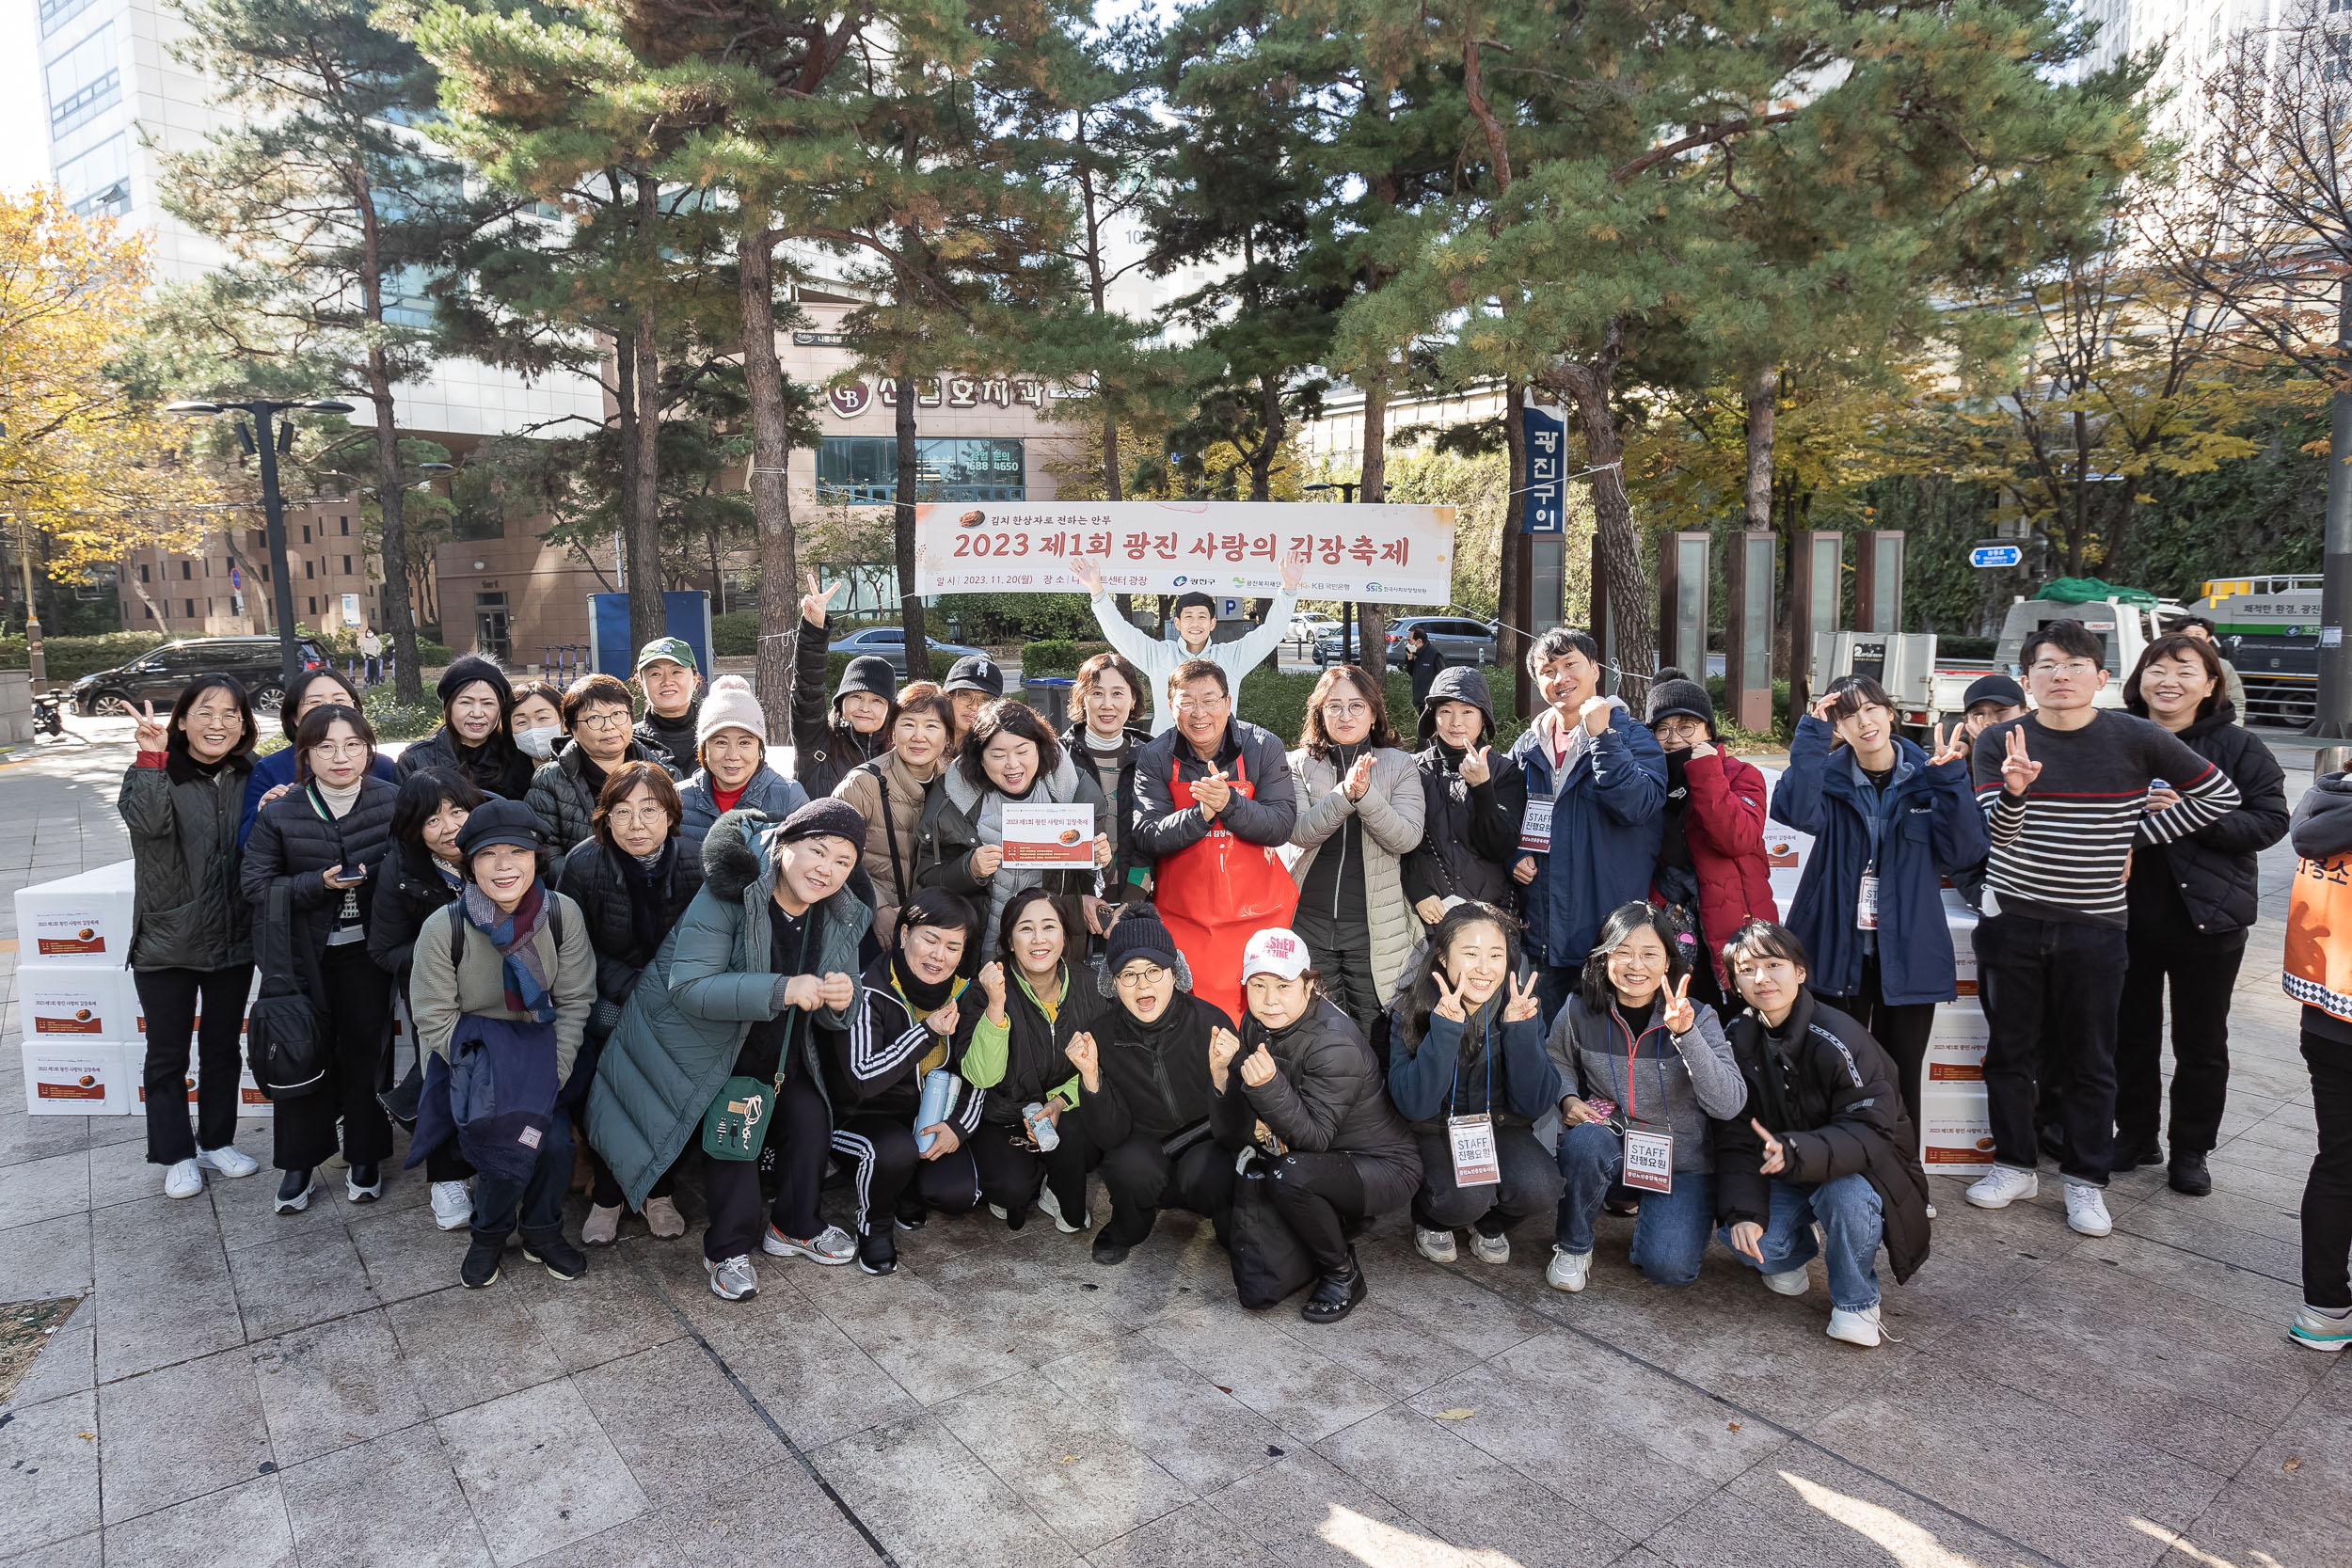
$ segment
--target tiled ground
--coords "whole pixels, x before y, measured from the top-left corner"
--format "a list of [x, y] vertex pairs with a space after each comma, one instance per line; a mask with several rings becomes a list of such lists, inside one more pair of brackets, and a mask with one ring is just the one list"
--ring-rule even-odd
[[[2313, 1127], [2268, 923], [2245, 968], [2232, 1097], [2212, 1198], [2180, 1199], [2146, 1170], [2117, 1183], [2111, 1239], [2074, 1237], [2054, 1197], [1997, 1214], [1968, 1210], [1943, 1180], [1934, 1258], [1887, 1302], [1896, 1343], [1864, 1353], [1822, 1338], [1823, 1297], [1775, 1298], [1720, 1253], [1688, 1291], [1649, 1288], [1623, 1263], [1624, 1223], [1609, 1222], [1591, 1290], [1571, 1299], [1543, 1287], [1544, 1239], [1528, 1232], [1509, 1267], [1426, 1265], [1393, 1222], [1368, 1238], [1371, 1303], [1335, 1329], [1239, 1309], [1214, 1243], [1173, 1217], [1122, 1269], [1092, 1267], [1081, 1237], [945, 1221], [905, 1239], [896, 1277], [772, 1265], [755, 1302], [724, 1305], [705, 1291], [694, 1238], [656, 1243], [634, 1225], [571, 1286], [519, 1264], [486, 1292], [454, 1287], [462, 1241], [432, 1229], [413, 1177], [362, 1209], [331, 1193], [301, 1217], [272, 1217], [265, 1175], [183, 1203], [161, 1198], [135, 1121], [24, 1117], [10, 1012], [0, 1075], [0, 1300], [84, 1295], [0, 1416], [0, 1564], [661, 1564], [684, 1562], [1123, 1565], [1258, 1561], [1395, 1566], [1863, 1564], [2339, 1568], [2352, 1560], [2352, 1369], [2288, 1345], [2280, 1329], [2297, 1296], [2296, 1206]], [[0, 770], [0, 891], [119, 854], [107, 807], [125, 747]], [[265, 1156], [266, 1123], [240, 1139]]]

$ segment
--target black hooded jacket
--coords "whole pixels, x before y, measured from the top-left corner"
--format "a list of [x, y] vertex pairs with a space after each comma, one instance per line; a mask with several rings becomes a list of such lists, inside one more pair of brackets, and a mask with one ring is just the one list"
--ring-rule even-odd
[[[845, 670], [842, 689], [827, 697], [826, 688], [828, 640], [826, 629], [810, 624], [804, 616], [799, 619], [790, 713], [795, 754], [794, 776], [813, 800], [832, 794], [851, 770], [889, 751], [891, 724], [885, 723], [872, 735], [861, 735], [840, 716], [840, 702], [846, 692], [872, 689], [850, 684], [850, 673]], [[895, 704], [895, 693], [886, 688], [872, 693]]]
[[415, 941], [426, 919], [458, 896], [435, 865], [430, 852], [393, 840], [371, 879], [373, 884], [367, 944], [371, 959], [393, 977], [404, 998], [408, 992]]
[[[2162, 911], [2162, 917], [2176, 917], [2181, 906], [2197, 932], [2216, 936], [2243, 930], [2254, 923], [2259, 896], [2258, 853], [2285, 837], [2289, 819], [2282, 769], [2265, 743], [2236, 722], [2234, 707], [2225, 698], [2208, 714], [2179, 733], [2180, 740], [2218, 768], [2237, 787], [2242, 802], [2219, 819], [2167, 845], [2138, 844], [2132, 865], [2131, 900], [2134, 927], [2143, 925], [2144, 911]], [[2154, 882], [2168, 879], [2177, 890], [2178, 905], [2166, 904], [2172, 895]]]
[[[1754, 1013], [1740, 1013], [1726, 1028], [1735, 1060], [1749, 1088], [1747, 1102], [1734, 1117], [1712, 1121], [1716, 1209], [1720, 1224], [1769, 1223], [1771, 1182], [1776, 1179], [1811, 1186], [1859, 1172], [1882, 1196], [1883, 1237], [1898, 1283], [1908, 1279], [1927, 1259], [1930, 1243], [1927, 1182], [1916, 1154], [1917, 1135], [1900, 1098], [1891, 1058], [1859, 1022], [1804, 990], [1779, 1031], [1770, 1031]], [[1750, 1118], [1768, 1128], [1784, 1146], [1785, 1169], [1774, 1178], [1761, 1173], [1762, 1146]]]
[[424, 768], [440, 768], [469, 780], [485, 794], [516, 800], [524, 800], [532, 781], [535, 764], [516, 747], [504, 728], [492, 733], [479, 748], [462, 748], [456, 741], [453, 732], [446, 723], [426, 739], [405, 748], [395, 766], [401, 781]]
[[[1417, 737], [1422, 748], [1413, 758], [1421, 770], [1425, 804], [1422, 844], [1406, 857], [1401, 870], [1406, 897], [1416, 906], [1424, 898], [1460, 897], [1488, 903], [1508, 911], [1517, 909], [1518, 888], [1509, 869], [1519, 856], [1518, 837], [1527, 797], [1523, 772], [1506, 753], [1491, 745], [1494, 724], [1491, 695], [1481, 673], [1468, 666], [1451, 666], [1437, 673], [1422, 705]], [[1470, 704], [1484, 715], [1480, 743], [1488, 746], [1488, 780], [1477, 785], [1463, 781], [1458, 770], [1464, 753], [1436, 738], [1434, 715], [1439, 704], [1450, 701]]]

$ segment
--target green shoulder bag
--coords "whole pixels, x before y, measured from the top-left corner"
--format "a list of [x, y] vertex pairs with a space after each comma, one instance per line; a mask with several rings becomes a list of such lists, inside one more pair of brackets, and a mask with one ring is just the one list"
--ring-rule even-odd
[[[758, 1159], [783, 1083], [789, 1069], [794, 1031], [800, 1008], [787, 1008], [785, 1035], [779, 1049], [777, 1072], [771, 1085], [743, 1074], [729, 1077], [707, 1110], [702, 1120], [701, 1144], [707, 1157], [740, 1163]], [[797, 970], [805, 963], [808, 941], [817, 920], [813, 909], [804, 932]]]

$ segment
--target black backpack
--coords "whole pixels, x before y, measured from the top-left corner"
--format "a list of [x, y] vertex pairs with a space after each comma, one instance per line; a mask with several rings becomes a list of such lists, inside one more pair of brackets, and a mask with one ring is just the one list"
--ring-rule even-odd
[[256, 945], [262, 979], [260, 993], [247, 1011], [247, 1032], [251, 1064], [257, 1085], [271, 1101], [295, 1100], [322, 1091], [329, 1067], [311, 1000], [294, 973], [289, 882], [281, 879], [270, 889]]

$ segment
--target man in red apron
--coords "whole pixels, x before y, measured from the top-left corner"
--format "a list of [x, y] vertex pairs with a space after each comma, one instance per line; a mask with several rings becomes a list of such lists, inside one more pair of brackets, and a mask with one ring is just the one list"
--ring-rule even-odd
[[1289, 925], [1298, 893], [1275, 850], [1290, 837], [1295, 816], [1295, 790], [1281, 740], [1267, 730], [1233, 718], [1226, 673], [1212, 661], [1198, 659], [1181, 664], [1168, 677], [1168, 693], [1177, 723], [1136, 754], [1135, 840], [1155, 863], [1153, 903], [1193, 973], [1193, 993], [1237, 1020], [1241, 1015], [1243, 949], [1255, 931]]

